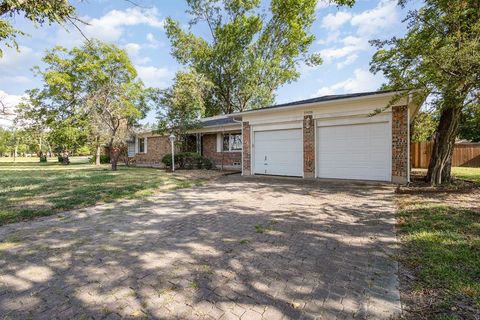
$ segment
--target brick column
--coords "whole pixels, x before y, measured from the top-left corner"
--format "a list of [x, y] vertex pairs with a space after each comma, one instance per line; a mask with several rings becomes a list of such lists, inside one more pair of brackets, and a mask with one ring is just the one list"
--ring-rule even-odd
[[303, 142], [304, 164], [304, 178], [314, 178], [315, 174], [315, 132], [314, 123], [312, 115], [305, 115], [303, 122]]
[[250, 127], [249, 122], [243, 122], [242, 125], [242, 130], [243, 152], [243, 160], [242, 167], [243, 165], [242, 175], [246, 176], [251, 175], [251, 146]]
[[407, 183], [408, 179], [408, 145], [409, 135], [408, 112], [408, 106], [394, 106], [392, 109], [392, 182], [397, 183]]

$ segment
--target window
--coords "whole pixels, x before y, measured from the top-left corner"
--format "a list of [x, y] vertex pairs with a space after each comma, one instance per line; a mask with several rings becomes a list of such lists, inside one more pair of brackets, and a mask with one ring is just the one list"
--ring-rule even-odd
[[144, 153], [145, 151], [145, 139], [147, 138], [140, 138], [138, 139], [139, 145], [138, 152], [140, 153]]
[[223, 151], [238, 151], [242, 150], [242, 135], [239, 133], [227, 133], [229, 134], [224, 134], [223, 139]]

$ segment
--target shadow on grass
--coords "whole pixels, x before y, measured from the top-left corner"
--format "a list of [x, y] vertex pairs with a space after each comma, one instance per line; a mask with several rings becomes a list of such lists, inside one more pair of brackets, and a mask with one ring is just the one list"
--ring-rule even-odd
[[60, 165], [59, 170], [43, 170], [37, 166], [32, 169], [23, 170], [7, 169], [0, 168], [0, 225], [52, 214], [67, 210], [89, 206], [102, 202], [107, 202], [122, 198], [143, 197], [152, 193], [157, 189], [170, 185], [168, 189], [189, 187], [201, 183], [197, 180], [185, 181], [175, 177], [166, 175], [162, 170], [120, 167], [118, 171], [112, 172], [106, 166], [99, 167], [84, 165], [70, 165], [66, 168]]

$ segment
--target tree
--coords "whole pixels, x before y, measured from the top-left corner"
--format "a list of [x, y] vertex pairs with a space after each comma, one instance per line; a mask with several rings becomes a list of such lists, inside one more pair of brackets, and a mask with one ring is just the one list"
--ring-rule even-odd
[[420, 142], [425, 141], [430, 141], [434, 135], [436, 129], [438, 124], [438, 120], [431, 112], [421, 111], [417, 115], [413, 121], [412, 135], [411, 140]]
[[[438, 126], [434, 135], [433, 149], [426, 179], [431, 185], [437, 185], [451, 180], [451, 162], [454, 143], [457, 136], [462, 112], [466, 108], [478, 104], [480, 88], [480, 2], [475, 0], [426, 0], [422, 8], [410, 11], [406, 19], [407, 23], [407, 32], [404, 38], [395, 38], [385, 41], [372, 41], [379, 49], [375, 54], [371, 63], [371, 71], [376, 72], [382, 71], [389, 81], [389, 85], [396, 89], [416, 90], [425, 97], [429, 94], [433, 106], [438, 110], [439, 118]], [[399, 4], [404, 5], [408, 0], [401, 0]]]
[[77, 68], [81, 82], [82, 91], [85, 95], [84, 111], [89, 115], [90, 130], [96, 137], [98, 142], [104, 140], [109, 148], [112, 170], [116, 170], [119, 157], [126, 148], [128, 139], [132, 133], [131, 129], [138, 124], [138, 120], [144, 118], [150, 107], [151, 89], [145, 87], [142, 81], [137, 79], [137, 72], [125, 51], [111, 44], [107, 44], [99, 41], [92, 41], [85, 44], [82, 48], [73, 50], [74, 62]]
[[[66, 22], [70, 22], [74, 24], [79, 21], [75, 14], [75, 8], [70, 4], [68, 0], [0, 0], [0, 43], [4, 42], [6, 46], [19, 49], [16, 40], [17, 36], [25, 35], [25, 32], [15, 28], [9, 20], [13, 19], [17, 16], [21, 16], [37, 25], [56, 23], [62, 24]], [[0, 47], [0, 58], [2, 55], [2, 51]]]
[[198, 127], [200, 118], [204, 116], [205, 112], [205, 101], [211, 89], [212, 85], [204, 76], [193, 71], [181, 71], [176, 74], [173, 85], [169, 88], [157, 91], [156, 100], [158, 104], [163, 107], [157, 109], [158, 129], [163, 132], [169, 131], [174, 133], [178, 138], [183, 137], [190, 130]]
[[480, 106], [473, 104], [468, 106], [464, 109], [462, 113], [462, 117], [459, 128], [459, 138], [469, 140], [473, 142], [480, 142]]
[[83, 146], [90, 140], [96, 144], [96, 149], [99, 150], [102, 144], [106, 143], [111, 153], [112, 170], [116, 170], [120, 152], [125, 146], [130, 130], [147, 113], [150, 90], [144, 87], [143, 83], [137, 79], [137, 73], [126, 52], [113, 45], [97, 41], [88, 41], [82, 47], [69, 50], [61, 47], [57, 47], [47, 52], [43, 60], [46, 66], [42, 69], [36, 66], [35, 71], [43, 80], [43, 89], [29, 90], [29, 101], [19, 108], [20, 115], [29, 123], [48, 128], [50, 140], [62, 148], [61, 152], [66, 154]]
[[[191, 27], [202, 22], [209, 31], [210, 39], [196, 35], [191, 31], [184, 31], [179, 23], [171, 18], [166, 19], [166, 31], [171, 43], [173, 56], [182, 64], [190, 67], [214, 85], [206, 103], [206, 115], [210, 116], [222, 113], [228, 114], [233, 112], [264, 107], [273, 102], [275, 90], [283, 84], [296, 80], [299, 76], [298, 65], [303, 62], [314, 65], [322, 63], [318, 54], [308, 54], [308, 49], [315, 39], [309, 30], [315, 18], [316, 0], [271, 0], [269, 14], [263, 14], [260, 7], [261, 0], [223, 0], [186, 0], [189, 7], [187, 13], [193, 18], [190, 22]], [[354, 0], [334, 0], [335, 4], [352, 5]]]

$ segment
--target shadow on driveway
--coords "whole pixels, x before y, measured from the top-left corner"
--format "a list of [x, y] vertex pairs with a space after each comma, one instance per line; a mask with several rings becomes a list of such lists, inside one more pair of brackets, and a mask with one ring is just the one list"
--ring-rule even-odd
[[68, 212], [58, 216], [0, 227], [0, 315], [11, 319], [122, 318], [203, 319], [260, 319], [371, 318], [384, 319], [398, 315], [400, 311], [396, 264], [390, 257], [395, 249], [393, 195], [392, 186], [268, 179], [247, 179], [237, 176], [226, 176], [204, 186], [167, 193], [141, 201], [124, 201]]

